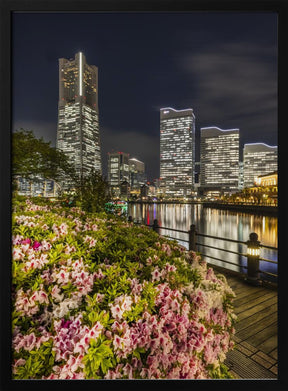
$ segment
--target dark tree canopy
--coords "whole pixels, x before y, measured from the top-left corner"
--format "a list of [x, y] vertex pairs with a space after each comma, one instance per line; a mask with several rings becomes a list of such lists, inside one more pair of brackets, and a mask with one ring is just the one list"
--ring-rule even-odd
[[104, 179], [100, 173], [92, 170], [90, 174], [79, 181], [76, 190], [76, 197], [80, 202], [83, 209], [89, 212], [99, 212], [104, 211], [105, 203], [111, 199], [108, 182]]
[[13, 179], [20, 177], [35, 181], [43, 179], [50, 179], [61, 182], [64, 180], [69, 183], [75, 195], [75, 201], [76, 199], [87, 212], [96, 212], [103, 211], [105, 207], [105, 203], [110, 199], [108, 182], [104, 179], [101, 174], [92, 170], [87, 176], [81, 178], [76, 173], [73, 164], [69, 162], [68, 157], [62, 152], [51, 146], [51, 142], [45, 142], [43, 138], [37, 139], [31, 131], [20, 129], [12, 134], [12, 171]]
[[13, 177], [18, 176], [29, 179], [35, 180], [35, 177], [39, 176], [45, 179], [59, 180], [64, 175], [74, 179], [75, 177], [74, 167], [69, 163], [68, 158], [64, 153], [51, 146], [51, 142], [45, 142], [43, 138], [37, 139], [34, 135], [32, 131], [21, 129], [12, 134], [12, 173]]

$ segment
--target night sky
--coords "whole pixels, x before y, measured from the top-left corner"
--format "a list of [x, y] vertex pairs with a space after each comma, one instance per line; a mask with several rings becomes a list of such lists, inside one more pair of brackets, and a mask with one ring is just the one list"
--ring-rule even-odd
[[58, 101], [58, 61], [60, 57], [73, 58], [78, 51], [82, 51], [88, 63], [98, 67], [99, 83], [99, 106], [102, 159], [105, 176], [107, 163], [107, 151], [123, 151], [145, 162], [148, 179], [159, 178], [160, 120], [160, 108], [171, 107], [178, 110], [192, 108], [196, 117], [196, 160], [199, 160], [199, 136], [201, 127], [216, 126], [223, 129], [240, 128], [240, 152], [244, 143], [261, 142], [277, 146], [277, 13], [205, 12], [161, 13], [15, 13], [13, 17], [12, 48], [13, 103], [12, 108], [13, 130], [22, 128], [34, 131], [35, 135], [56, 144]]

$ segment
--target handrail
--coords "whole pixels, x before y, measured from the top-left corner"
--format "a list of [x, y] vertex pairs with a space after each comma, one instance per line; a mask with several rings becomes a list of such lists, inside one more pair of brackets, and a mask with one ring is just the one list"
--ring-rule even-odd
[[[188, 232], [189, 231], [180, 230], [172, 228], [160, 226], [159, 226], [156, 228], [169, 230], [171, 231], [183, 233], [187, 234]], [[152, 225], [144, 224], [149, 227], [154, 227], [154, 225]]]
[[246, 254], [245, 254], [231, 250], [229, 250], [212, 246], [205, 244], [199, 243], [197, 242], [196, 244], [201, 246], [210, 248], [226, 252], [235, 254], [237, 255], [246, 256]]
[[[186, 239], [172, 237], [168, 235], [164, 236], [168, 238], [189, 243], [189, 250], [196, 251], [196, 246], [200, 246], [214, 249], [242, 256], [247, 257], [247, 266], [238, 264], [202, 253], [202, 256], [213, 259], [242, 268], [247, 269], [248, 280], [251, 279], [252, 281], [259, 280], [259, 272], [273, 277], [277, 277], [277, 274], [260, 270], [259, 269], [259, 261], [262, 261], [278, 265], [278, 262], [264, 258], [261, 258], [258, 250], [260, 247], [278, 251], [278, 248], [261, 244], [258, 240], [258, 235], [254, 233], [250, 234], [250, 240], [246, 241], [237, 240], [199, 233], [196, 230], [195, 225], [191, 225], [189, 231], [186, 231], [172, 228], [159, 226], [156, 218], [151, 226], [151, 224], [144, 224], [159, 233], [159, 230], [165, 230], [188, 234], [190, 240], [184, 240]], [[201, 237], [227, 241], [229, 242], [241, 244], [247, 246], [247, 253], [242, 253], [213, 246], [202, 243], [196, 242], [196, 236]], [[129, 216], [128, 221], [133, 222], [131, 216]], [[141, 222], [136, 223], [141, 225]]]
[[196, 235], [199, 236], [206, 237], [214, 239], [227, 241], [236, 243], [245, 244], [246, 246], [246, 242], [232, 239], [228, 238], [218, 237], [210, 235], [202, 234], [196, 232]]

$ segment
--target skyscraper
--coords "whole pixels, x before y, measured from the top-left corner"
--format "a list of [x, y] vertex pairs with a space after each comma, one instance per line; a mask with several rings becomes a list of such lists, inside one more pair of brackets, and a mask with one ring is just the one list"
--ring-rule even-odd
[[171, 108], [162, 108], [160, 111], [160, 171], [161, 189], [168, 197], [175, 198], [190, 197], [194, 182], [195, 145], [195, 116], [192, 109], [178, 110]]
[[239, 129], [235, 129], [223, 130], [217, 127], [207, 127], [201, 128], [200, 153], [200, 185], [203, 190], [216, 188], [221, 191], [225, 190], [229, 192], [237, 190], [239, 186]]
[[63, 151], [74, 165], [77, 173], [81, 177], [85, 177], [92, 169], [101, 173], [101, 157], [99, 127], [98, 92], [98, 68], [93, 65], [88, 65], [82, 52], [75, 54], [75, 59], [68, 60], [64, 58], [59, 58], [59, 92], [58, 115], [57, 142], [57, 148]]
[[110, 152], [112, 153], [108, 153], [108, 181], [111, 187], [112, 186], [120, 186], [121, 182], [125, 181], [129, 182], [129, 155], [128, 153], [120, 152]]
[[131, 187], [131, 189], [135, 190], [135, 189], [139, 190], [142, 185], [146, 182], [145, 179], [145, 166], [144, 162], [137, 160], [139, 159], [134, 158], [130, 158], [129, 161], [129, 170], [130, 174], [129, 176], [129, 180]]
[[252, 143], [244, 145], [243, 156], [243, 162], [244, 166], [243, 170], [244, 182], [244, 187], [249, 187], [253, 186], [255, 181], [258, 176], [271, 173], [278, 170], [278, 146], [270, 146], [266, 144], [262, 143]]

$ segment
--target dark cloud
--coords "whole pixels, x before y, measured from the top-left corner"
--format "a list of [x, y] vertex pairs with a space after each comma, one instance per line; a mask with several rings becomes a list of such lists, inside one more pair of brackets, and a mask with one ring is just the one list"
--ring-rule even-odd
[[227, 43], [217, 45], [195, 53], [187, 53], [178, 63], [180, 71], [185, 71], [192, 87], [198, 91], [194, 94], [196, 107], [202, 122], [211, 122], [217, 126], [217, 122], [226, 123], [234, 123], [235, 127], [243, 127], [243, 135], [247, 135], [248, 130], [254, 134], [254, 138], [260, 137], [271, 132], [277, 133], [277, 63], [270, 60], [276, 57], [276, 47], [260, 47], [247, 42], [243, 43]]

